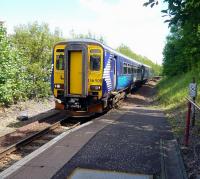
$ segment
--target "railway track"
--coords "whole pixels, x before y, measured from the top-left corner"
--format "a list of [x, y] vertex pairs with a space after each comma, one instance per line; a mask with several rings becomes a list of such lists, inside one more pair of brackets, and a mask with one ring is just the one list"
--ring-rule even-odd
[[[85, 120], [82, 118], [74, 118], [73, 120], [69, 120], [70, 116], [70, 115], [66, 116], [66, 112], [64, 115], [50, 116], [52, 117], [45, 119], [40, 120], [42, 121], [36, 121], [31, 123], [12, 133], [7, 137], [3, 136], [4, 137], [0, 137], [0, 172], [4, 171], [4, 170], [34, 151], [51, 140], [64, 132], [68, 131], [86, 122], [90, 120], [96, 116], [97, 118], [98, 114], [92, 117], [90, 117]], [[113, 104], [113, 108], [117, 108], [120, 104], [120, 102], [125, 98], [121, 98], [119, 101], [118, 100], [114, 106]], [[108, 111], [106, 111], [103, 113], [99, 115], [102, 115]], [[4, 140], [1, 139], [4, 138]], [[20, 133], [18, 134], [15, 133]]]
[[67, 116], [63, 118], [47, 127], [15, 143], [1, 151], [0, 152], [0, 172], [4, 170], [12, 165], [24, 157], [36, 150], [40, 147], [59, 135], [64, 132], [76, 127], [81, 124], [81, 121], [77, 119], [76, 120], [72, 120], [64, 121], [70, 117], [71, 116]]

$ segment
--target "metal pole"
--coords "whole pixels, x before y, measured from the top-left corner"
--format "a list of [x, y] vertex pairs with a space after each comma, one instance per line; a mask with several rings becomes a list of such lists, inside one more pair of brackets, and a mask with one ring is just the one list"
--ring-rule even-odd
[[[196, 126], [195, 125], [195, 107], [196, 106], [192, 105], [192, 127]], [[193, 97], [193, 101], [195, 104], [195, 97]]]
[[188, 102], [188, 109], [186, 122], [185, 135], [185, 141], [184, 141], [186, 146], [188, 146], [189, 140], [189, 136], [190, 122], [191, 108], [191, 104], [192, 103]]

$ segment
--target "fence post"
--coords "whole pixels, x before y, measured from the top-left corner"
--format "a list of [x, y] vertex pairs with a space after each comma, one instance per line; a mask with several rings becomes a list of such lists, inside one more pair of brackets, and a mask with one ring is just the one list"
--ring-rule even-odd
[[185, 142], [184, 140], [185, 146], [188, 146], [189, 141], [189, 137], [190, 123], [191, 109], [191, 104], [189, 100], [188, 105], [188, 109], [186, 122], [185, 135]]

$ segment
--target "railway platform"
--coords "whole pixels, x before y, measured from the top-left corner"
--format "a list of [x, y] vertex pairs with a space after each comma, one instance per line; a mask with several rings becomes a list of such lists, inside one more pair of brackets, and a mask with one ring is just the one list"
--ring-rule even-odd
[[[164, 115], [160, 110], [151, 108], [146, 96], [140, 96], [146, 90], [152, 90], [145, 84], [146, 88], [141, 89], [136, 98], [134, 95], [129, 95], [119, 109], [114, 109], [103, 115], [76, 128], [69, 132], [63, 134], [28, 156], [0, 174], [0, 177], [16, 179], [35, 178], [39, 179], [50, 178], [70, 178], [74, 179], [83, 178], [130, 178], [141, 179], [166, 178], [184, 178], [183, 169], [179, 164], [179, 159], [176, 154], [176, 149], [173, 144], [173, 135], [170, 127]], [[149, 95], [152, 95], [150, 91]]]

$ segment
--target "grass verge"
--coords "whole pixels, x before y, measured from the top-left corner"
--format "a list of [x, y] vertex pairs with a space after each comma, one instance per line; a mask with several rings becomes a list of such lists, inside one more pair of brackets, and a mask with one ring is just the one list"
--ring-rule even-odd
[[[184, 145], [184, 135], [186, 118], [187, 110], [187, 100], [184, 98], [188, 97], [189, 91], [189, 83], [191, 83], [194, 76], [196, 78], [196, 82], [199, 87], [200, 83], [200, 70], [196, 69], [195, 71], [188, 72], [188, 73], [173, 77], [164, 78], [158, 83], [157, 88], [157, 95], [155, 98], [156, 104], [164, 111], [167, 116], [167, 118], [172, 127], [172, 130], [180, 145], [184, 162], [188, 176], [188, 178], [193, 178], [197, 177], [200, 173], [200, 157], [199, 153], [200, 149], [200, 111], [196, 111], [196, 123], [195, 127], [191, 127], [190, 130], [189, 146], [186, 149]], [[200, 105], [200, 97], [197, 96], [196, 102]], [[200, 96], [200, 88], [198, 88], [198, 93]]]

